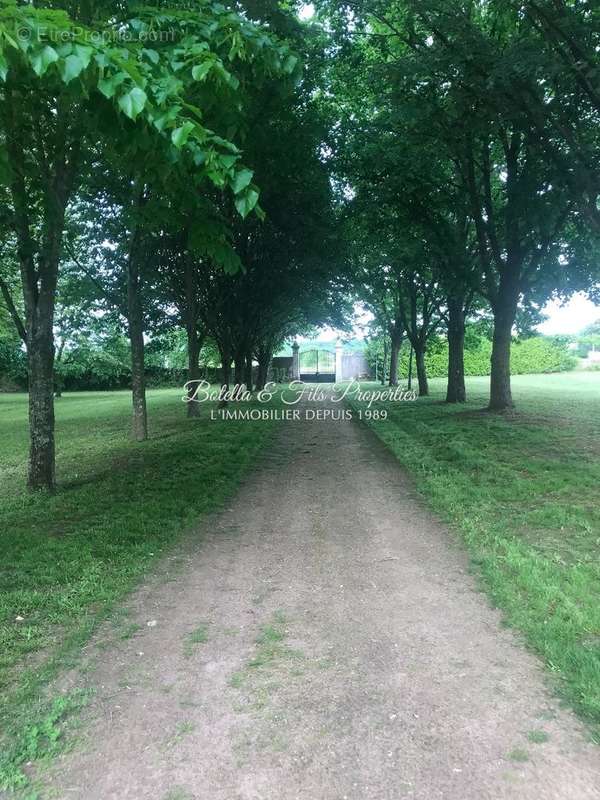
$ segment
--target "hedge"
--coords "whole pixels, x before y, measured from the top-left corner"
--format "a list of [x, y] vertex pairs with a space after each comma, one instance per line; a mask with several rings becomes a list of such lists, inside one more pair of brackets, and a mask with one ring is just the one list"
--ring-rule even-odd
[[[578, 362], [571, 356], [563, 343], [550, 338], [537, 336], [531, 338], [513, 341], [511, 348], [511, 374], [551, 373], [573, 370]], [[490, 374], [490, 364], [492, 344], [489, 340], [482, 338], [477, 341], [476, 345], [465, 349], [465, 375], [470, 376], [485, 376]], [[448, 346], [446, 340], [436, 339], [431, 342], [425, 359], [428, 377], [443, 377], [447, 376], [448, 356]], [[404, 345], [400, 362], [400, 369], [403, 376], [408, 375], [409, 348]]]

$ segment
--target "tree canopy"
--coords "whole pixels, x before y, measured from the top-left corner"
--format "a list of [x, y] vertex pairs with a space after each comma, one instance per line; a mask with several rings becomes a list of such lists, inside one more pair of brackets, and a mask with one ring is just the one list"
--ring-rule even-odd
[[315, 17], [302, 22], [299, 4], [265, 0], [225, 3], [208, 0], [168, 0], [151, 6], [130, 2], [0, 2], [0, 231], [0, 325], [15, 370], [27, 363], [31, 434], [29, 486], [54, 488], [54, 402], [76, 341], [91, 353], [108, 341], [118, 357], [101, 362], [119, 374], [126, 356], [132, 389], [134, 438], [148, 437], [145, 389], [148, 368], [146, 350], [163, 337], [184, 335], [189, 385], [197, 381], [203, 347], [219, 358], [222, 384], [265, 385], [272, 356], [287, 339], [322, 325], [349, 328], [356, 304], [371, 311], [371, 332], [384, 341], [390, 384], [399, 383], [402, 347], [407, 343], [414, 356], [421, 396], [428, 393], [427, 357], [431, 342], [448, 339], [447, 402], [466, 400], [464, 346], [470, 325], [489, 327], [491, 340], [490, 411], [511, 409], [511, 343], [516, 330], [530, 330], [547, 300], [581, 290], [597, 298], [600, 224], [600, 86], [597, 67], [600, 18], [592, 3], [561, 0], [355, 0], [347, 3], [315, 2]]

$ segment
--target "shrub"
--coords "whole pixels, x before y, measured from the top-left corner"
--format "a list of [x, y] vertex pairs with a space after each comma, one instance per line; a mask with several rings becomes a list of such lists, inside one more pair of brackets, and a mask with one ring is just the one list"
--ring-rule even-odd
[[128, 360], [128, 352], [120, 352], [112, 347], [102, 347], [89, 344], [79, 344], [79, 346], [67, 351], [60, 362], [56, 364], [56, 376], [65, 390], [107, 390], [124, 388], [129, 385], [131, 372]]
[[[514, 341], [511, 347], [511, 374], [546, 373], [569, 371], [576, 367], [577, 361], [569, 352], [564, 341], [546, 337], [538, 336]], [[469, 344], [464, 353], [465, 371], [466, 376], [484, 376], [490, 374], [490, 362], [493, 343], [486, 338], [475, 339], [471, 338]], [[426, 357], [427, 373], [429, 377], [446, 377], [448, 362], [448, 346], [445, 340], [434, 338], [430, 344]], [[408, 375], [409, 357], [409, 348], [405, 342], [400, 363], [400, 373], [404, 376]], [[413, 375], [416, 375], [416, 369], [413, 363]]]
[[547, 373], [568, 371], [575, 368], [577, 362], [575, 358], [571, 356], [563, 343], [544, 337], [533, 337], [528, 339], [514, 342], [511, 349], [511, 374]]

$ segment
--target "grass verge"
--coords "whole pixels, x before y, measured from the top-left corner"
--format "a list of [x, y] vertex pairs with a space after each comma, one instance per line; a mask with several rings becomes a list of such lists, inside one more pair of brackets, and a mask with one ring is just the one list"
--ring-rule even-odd
[[[371, 420], [367, 423], [412, 474], [418, 488], [438, 514], [458, 529], [494, 603], [504, 611], [506, 622], [523, 633], [530, 647], [541, 656], [558, 681], [560, 692], [591, 727], [596, 742], [600, 739], [600, 377], [597, 373], [568, 373], [559, 375], [519, 376], [512, 379], [517, 414], [494, 415], [480, 411], [486, 405], [488, 382], [485, 378], [468, 380], [469, 403], [461, 407], [443, 404], [444, 381], [432, 381], [431, 397], [412, 403], [377, 403], [372, 408], [388, 412], [387, 420]], [[353, 401], [354, 408], [367, 406]]]
[[204, 514], [218, 508], [227, 499], [269, 439], [276, 423], [269, 421], [210, 420], [211, 405], [202, 405], [200, 418], [187, 421], [179, 390], [156, 390], [148, 393], [151, 438], [140, 445], [129, 440], [130, 396], [127, 392], [67, 394], [57, 401], [57, 470], [60, 490], [52, 496], [24, 491], [28, 437], [26, 396], [0, 394], [0, 440], [2, 444], [0, 471], [0, 666], [0, 787], [15, 789], [27, 783], [20, 765], [57, 750], [61, 722], [80, 702], [62, 696], [51, 697], [45, 687], [58, 672], [73, 665], [81, 647], [114, 606], [148, 570], [156, 559]]

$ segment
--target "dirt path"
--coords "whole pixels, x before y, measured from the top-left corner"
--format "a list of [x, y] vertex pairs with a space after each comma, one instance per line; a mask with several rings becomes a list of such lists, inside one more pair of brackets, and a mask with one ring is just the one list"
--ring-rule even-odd
[[90, 645], [91, 680], [98, 690], [84, 726], [83, 742], [58, 761], [49, 779], [49, 797], [113, 800], [424, 800], [446, 799], [583, 800], [600, 797], [600, 750], [587, 742], [581, 725], [544, 690], [544, 673], [476, 590], [464, 556], [446, 529], [425, 510], [395, 461], [367, 429], [353, 422], [287, 423], [274, 446], [225, 512], [206, 523], [204, 542], [186, 552], [178, 569], [168, 562], [161, 579], [147, 583], [131, 600], [132, 619], [142, 627], [136, 634], [105, 649]]

